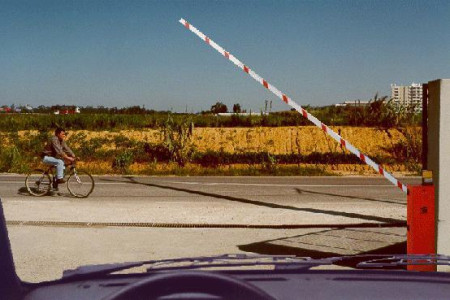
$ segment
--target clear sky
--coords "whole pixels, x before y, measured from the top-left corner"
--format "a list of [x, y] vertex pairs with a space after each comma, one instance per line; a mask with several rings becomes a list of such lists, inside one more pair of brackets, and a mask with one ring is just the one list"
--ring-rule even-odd
[[66, 105], [122, 107], [136, 105], [159, 110], [190, 111], [208, 110], [218, 99], [230, 107], [239, 102], [243, 108], [258, 111], [263, 108], [265, 100], [273, 101], [274, 110], [290, 109], [285, 104], [182, 26], [177, 20], [184, 18], [267, 80], [301, 105], [326, 105], [354, 99], [368, 100], [378, 91], [381, 95], [390, 95], [390, 83], [409, 84], [413, 82], [425, 82], [439, 78], [450, 78], [450, 1], [207, 1], [97, 1], [93, 0], [7, 1], [0, 0], [0, 105], [29, 104], [33, 106], [61, 104]]

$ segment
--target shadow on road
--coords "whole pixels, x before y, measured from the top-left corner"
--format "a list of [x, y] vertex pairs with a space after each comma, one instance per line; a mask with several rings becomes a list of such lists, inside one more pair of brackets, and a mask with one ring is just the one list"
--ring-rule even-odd
[[27, 196], [31, 198], [53, 197], [56, 196], [67, 197], [71, 198], [80, 199], [71, 195], [70, 193], [66, 192], [65, 193], [58, 190], [58, 191], [53, 189], [48, 193], [45, 195], [41, 197], [34, 196], [30, 194], [26, 187], [25, 186], [20, 188], [19, 187], [17, 194], [23, 196]]
[[[356, 213], [342, 212], [338, 211], [328, 210], [309, 208], [300, 208], [292, 206], [283, 205], [235, 197], [194, 190], [187, 189], [153, 183], [146, 183], [137, 181], [133, 176], [127, 176], [122, 178], [128, 179], [130, 183], [171, 190], [183, 192], [203, 196], [210, 197], [243, 203], [272, 208], [306, 212], [319, 214], [323, 214], [337, 216], [341, 216], [349, 218], [358, 219], [387, 223], [404, 224], [406, 227], [406, 221], [398, 219], [381, 217], [379, 216], [373, 216]], [[120, 181], [115, 179], [106, 179], [106, 178], [102, 180], [109, 181]]]
[[17, 194], [23, 196], [31, 196], [26, 187], [24, 185], [22, 188], [21, 186], [18, 190]]
[[337, 197], [353, 199], [361, 200], [365, 200], [375, 202], [379, 202], [393, 204], [401, 205], [405, 206], [408, 204], [399, 202], [386, 200], [382, 200], [370, 198], [361, 197], [357, 196], [344, 195], [329, 193], [320, 192], [308, 190], [303, 189], [295, 188], [298, 194], [308, 193], [311, 194], [323, 195]]
[[[299, 257], [323, 258], [332, 257], [338, 257], [350, 255], [351, 254], [340, 254], [331, 252], [334, 248], [330, 247], [330, 252], [326, 252], [303, 248], [301, 245], [291, 244], [278, 244], [274, 242], [300, 237], [303, 235], [297, 235], [288, 238], [284, 237], [285, 238], [264, 241], [243, 245], [238, 245], [239, 250], [249, 252], [267, 255], [293, 255]], [[406, 254], [407, 248], [406, 240], [367, 251], [358, 253], [357, 256], [363, 255], [367, 257], [357, 257], [344, 260], [334, 264], [347, 267], [355, 268], [358, 263], [377, 258], [376, 255]], [[406, 266], [400, 266], [395, 269], [406, 269]], [[327, 233], [330, 229], [322, 231]], [[365, 255], [374, 255], [374, 257], [367, 256]], [[319, 232], [315, 232], [316, 235]]]

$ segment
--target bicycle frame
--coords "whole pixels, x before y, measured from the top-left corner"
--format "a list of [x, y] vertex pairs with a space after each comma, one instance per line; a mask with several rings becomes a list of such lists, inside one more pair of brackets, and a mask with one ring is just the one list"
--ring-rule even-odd
[[[67, 170], [64, 175], [65, 178], [68, 174], [67, 183], [67, 189], [72, 196], [79, 198], [86, 198], [91, 194], [95, 186], [95, 182], [91, 174], [85, 171], [76, 169], [76, 164], [72, 163], [65, 166]], [[45, 196], [52, 188], [56, 191], [58, 191], [58, 181], [56, 175], [56, 166], [51, 165], [46, 168], [40, 169], [35, 169], [35, 174], [39, 174], [37, 181], [29, 180], [31, 173], [26, 177], [25, 183], [28, 190], [33, 196]], [[44, 182], [48, 182], [48, 188], [40, 189], [40, 185]]]

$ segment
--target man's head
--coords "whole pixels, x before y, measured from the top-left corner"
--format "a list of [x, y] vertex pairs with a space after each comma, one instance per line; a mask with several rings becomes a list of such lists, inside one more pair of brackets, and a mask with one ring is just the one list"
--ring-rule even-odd
[[59, 139], [59, 140], [63, 141], [64, 140], [66, 136], [65, 131], [66, 130], [60, 127], [58, 127], [55, 131], [55, 137], [56, 135]]

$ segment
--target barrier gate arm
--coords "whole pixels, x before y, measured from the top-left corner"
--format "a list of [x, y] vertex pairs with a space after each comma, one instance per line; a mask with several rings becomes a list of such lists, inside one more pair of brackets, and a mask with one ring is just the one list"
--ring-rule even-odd
[[209, 45], [216, 50], [257, 81], [287, 104], [296, 110], [304, 117], [309, 120], [318, 127], [330, 136], [349, 151], [358, 157], [363, 162], [370, 166], [396, 186], [406, 193], [408, 192], [408, 187], [393, 176], [393, 175], [385, 170], [380, 166], [350, 143], [344, 139], [330, 128], [315, 117], [309, 113], [285, 94], [269, 83], [247, 66], [240, 61], [234, 56], [220, 46], [184, 19], [180, 19], [179, 22], [185, 27], [195, 34]]

